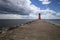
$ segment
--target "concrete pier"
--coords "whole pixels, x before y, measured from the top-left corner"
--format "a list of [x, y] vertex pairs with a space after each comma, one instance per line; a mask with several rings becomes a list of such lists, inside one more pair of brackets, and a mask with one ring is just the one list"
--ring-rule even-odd
[[[10, 38], [10, 39], [12, 39], [12, 40], [60, 40], [60, 25], [55, 25], [55, 24], [52, 24], [48, 22], [45, 22], [45, 21], [36, 21], [29, 24], [25, 24], [25, 25], [23, 25], [23, 27], [20, 27], [13, 30], [12, 30], [12, 32], [11, 31], [7, 33], [8, 35], [6, 40]], [[8, 38], [8, 37], [10, 37]], [[11, 33], [10, 33], [11, 32]], [[10, 35], [9, 35], [10, 34]]]

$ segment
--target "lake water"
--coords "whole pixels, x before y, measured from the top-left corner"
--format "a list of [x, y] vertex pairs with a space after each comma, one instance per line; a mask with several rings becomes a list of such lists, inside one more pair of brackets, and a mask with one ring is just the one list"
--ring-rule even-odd
[[15, 25], [22, 24], [33, 20], [31, 19], [0, 19], [0, 27], [10, 27]]
[[[25, 23], [33, 20], [34, 19], [0, 19], [0, 27], [10, 27], [16, 25]], [[42, 19], [46, 21], [55, 23], [60, 24], [60, 19]]]
[[43, 20], [54, 23], [59, 24], [60, 24], [60, 19], [43, 19]]

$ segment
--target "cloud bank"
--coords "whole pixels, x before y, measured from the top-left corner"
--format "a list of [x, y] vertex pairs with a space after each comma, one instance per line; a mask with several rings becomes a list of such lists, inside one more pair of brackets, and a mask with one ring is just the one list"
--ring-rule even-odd
[[[31, 5], [31, 1], [29, 0], [0, 0], [0, 11], [5, 12], [9, 12], [10, 15], [11, 13], [14, 14], [27, 15], [30, 13], [37, 13], [38, 10], [41, 10], [39, 8], [32, 4]], [[4, 14], [9, 14], [7, 13], [6, 13]]]
[[[42, 10], [38, 7], [33, 4], [32, 3], [30, 0], [0, 0], [0, 19], [37, 19], [38, 15], [38, 13], [42, 13], [41, 14], [42, 19], [54, 19], [52, 18], [59, 19], [60, 18], [59, 15], [60, 17], [59, 13], [56, 13], [55, 11], [48, 9]], [[47, 0], [39, 0], [42, 1], [42, 4], [49, 4], [51, 2]], [[44, 2], [46, 3], [43, 3]], [[50, 18], [50, 16], [51, 16], [51, 17]]]
[[[13, 15], [13, 16], [16, 17], [14, 16], [15, 14], [19, 14], [17, 15], [18, 16], [18, 15], [22, 15], [23, 16], [23, 15], [30, 15], [31, 16], [31, 14], [35, 14], [40, 12], [40, 8], [37, 7], [34, 5], [31, 2], [30, 0], [0, 0], [0, 15], [3, 14], [5, 15], [5, 14], [12, 14], [12, 15], [9, 15], [12, 16]], [[9, 16], [7, 16], [8, 18]], [[33, 18], [31, 17], [31, 18]], [[14, 15], [13, 15], [14, 14]], [[3, 15], [2, 15], [3, 16]], [[11, 17], [12, 18], [12, 17]], [[30, 17], [29, 17], [30, 18]]]
[[60, 13], [55, 12], [54, 10], [46, 9], [45, 10], [41, 10], [41, 13], [43, 13], [41, 17], [43, 18], [41, 19], [60, 19]]

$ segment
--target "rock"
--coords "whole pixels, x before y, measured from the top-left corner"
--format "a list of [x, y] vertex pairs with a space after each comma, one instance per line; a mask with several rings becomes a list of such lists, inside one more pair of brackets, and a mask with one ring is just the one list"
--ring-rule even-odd
[[6, 31], [2, 31], [2, 34], [6, 33]]
[[0, 35], [2, 33], [1, 29], [0, 31]]
[[15, 29], [15, 27], [12, 27], [7, 30], [9, 31]]
[[23, 26], [23, 24], [20, 25]]

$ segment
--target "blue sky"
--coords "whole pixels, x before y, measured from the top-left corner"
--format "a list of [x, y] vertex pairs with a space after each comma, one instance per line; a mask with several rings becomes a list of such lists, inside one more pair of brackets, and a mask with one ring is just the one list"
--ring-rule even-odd
[[48, 8], [57, 12], [60, 12], [60, 0], [48, 0], [52, 3], [48, 4], [44, 4], [46, 5], [42, 4], [42, 2], [38, 0], [31, 0], [32, 2], [32, 4], [37, 5], [35, 6], [39, 7], [44, 10], [44, 9]]
[[42, 9], [46, 9], [47, 5], [42, 5], [42, 3], [38, 0], [31, 0], [32, 2], [32, 4], [36, 5], [36, 6], [41, 8]]

